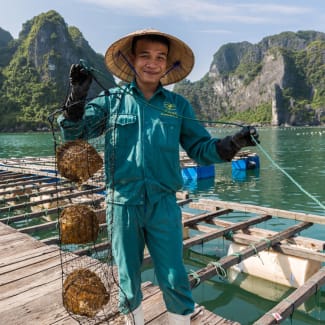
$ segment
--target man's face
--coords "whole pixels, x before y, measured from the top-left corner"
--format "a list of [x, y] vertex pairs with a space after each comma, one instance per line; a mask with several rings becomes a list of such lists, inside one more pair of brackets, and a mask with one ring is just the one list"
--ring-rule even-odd
[[135, 49], [135, 53], [133, 57], [133, 64], [137, 74], [136, 78], [138, 83], [142, 85], [152, 86], [156, 86], [165, 72], [167, 67], [167, 63], [168, 47], [164, 44], [161, 43], [143, 39], [137, 41]]

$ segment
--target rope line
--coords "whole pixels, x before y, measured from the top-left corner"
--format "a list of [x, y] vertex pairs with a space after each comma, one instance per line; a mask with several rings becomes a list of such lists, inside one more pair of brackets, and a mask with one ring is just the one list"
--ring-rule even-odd
[[253, 248], [256, 256], [260, 259], [261, 262], [264, 266], [264, 263], [258, 251], [257, 250], [256, 246], [253, 244], [248, 245]]
[[225, 280], [227, 277], [227, 271], [225, 270], [220, 262], [211, 262], [207, 265], [210, 266], [216, 267], [215, 268], [217, 272], [218, 277], [222, 280]]
[[315, 202], [325, 211], [325, 206], [315, 197], [303, 188], [294, 178], [276, 163], [272, 158], [260, 144], [252, 137], [253, 141], [255, 142], [257, 146], [262, 152], [269, 161], [280, 171], [294, 184], [298, 187], [298, 189], [309, 197]]
[[192, 272], [188, 274], [190, 275], [188, 276], [192, 276], [195, 280], [196, 281], [194, 285], [194, 287], [196, 287], [200, 284], [201, 280], [197, 272], [193, 270], [189, 270]]
[[238, 257], [239, 261], [238, 262], [239, 264], [242, 260], [242, 254], [239, 252], [235, 252], [229, 255], [233, 256]]
[[260, 240], [261, 242], [264, 241], [267, 243], [267, 247], [269, 250], [272, 246], [272, 243], [270, 239], [266, 238], [263, 238]]
[[230, 231], [225, 232], [223, 236], [224, 236], [224, 238], [228, 240], [232, 240], [233, 238], [234, 232], [232, 230], [228, 230]]

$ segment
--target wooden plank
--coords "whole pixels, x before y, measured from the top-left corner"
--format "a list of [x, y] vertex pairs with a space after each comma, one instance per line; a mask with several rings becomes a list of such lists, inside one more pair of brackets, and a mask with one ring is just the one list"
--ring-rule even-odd
[[[272, 250], [286, 255], [298, 257], [309, 260], [312, 260], [321, 262], [325, 262], [325, 255], [324, 253], [305, 248], [290, 245], [281, 242], [281, 243], [277, 244], [272, 247]], [[232, 240], [236, 243], [246, 245], [256, 244], [258, 242], [263, 238], [259, 237], [255, 237], [245, 234], [237, 233], [232, 235]]]
[[[61, 180], [55, 179], [51, 179], [47, 177], [46, 178], [42, 178], [38, 179], [35, 183], [35, 180], [23, 181], [15, 184], [14, 187], [24, 187], [24, 189], [28, 190], [33, 189], [38, 190], [36, 189], [43, 188], [49, 186], [57, 186], [66, 184], [72, 182], [68, 181]], [[19, 192], [22, 190], [19, 188], [15, 189], [13, 189], [2, 191], [0, 193], [2, 195], [13, 194], [17, 192]]]
[[285, 210], [263, 207], [254, 205], [244, 204], [233, 202], [229, 202], [216, 200], [206, 199], [201, 199], [197, 202], [190, 203], [190, 207], [204, 210], [213, 211], [217, 208], [224, 208], [242, 211], [245, 212], [264, 214], [269, 214], [280, 218], [284, 218], [307, 222], [310, 222], [320, 224], [325, 224], [325, 216], [295, 212]]
[[[305, 237], [297, 236], [291, 239], [289, 238], [284, 240], [280, 243], [271, 248], [276, 251], [284, 254], [316, 261], [325, 262], [325, 254], [321, 252], [323, 251], [325, 246], [325, 242], [323, 241]], [[230, 239], [236, 243], [243, 244], [243, 245], [254, 244], [264, 238], [268, 238], [278, 232], [254, 228], [250, 228], [248, 229], [244, 229], [234, 233]], [[228, 227], [235, 224], [234, 222], [216, 220], [212, 220], [211, 223], [216, 224], [223, 227]], [[197, 229], [202, 232], [209, 233], [214, 229], [205, 225], [196, 225], [191, 228]]]
[[[0, 259], [4, 258], [4, 257], [8, 256], [8, 251], [10, 251], [12, 255], [13, 254], [17, 251], [17, 252], [21, 252], [29, 250], [34, 247], [36, 248], [45, 245], [40, 242], [36, 240], [31, 238], [27, 235], [18, 233], [20, 235], [18, 236], [14, 233], [9, 233], [0, 237], [0, 248], [1, 246], [0, 255]], [[0, 225], [2, 225], [1, 222]]]
[[21, 261], [16, 263], [1, 267], [0, 272], [0, 286], [4, 285], [23, 278], [27, 274], [31, 275], [32, 274], [40, 273], [45, 270], [59, 266], [61, 266], [60, 255], [59, 251], [58, 251], [47, 254], [44, 254], [36, 257]]
[[180, 207], [181, 206], [185, 205], [191, 202], [193, 200], [189, 198], [190, 199], [178, 200], [177, 203]]
[[[115, 287], [111, 288], [111, 300], [109, 304], [105, 306], [107, 310], [104, 315], [100, 313], [94, 319], [90, 319], [73, 314], [69, 315], [63, 306], [62, 299], [62, 293], [61, 284], [58, 282], [58, 288], [45, 296], [47, 297], [37, 297], [24, 303], [23, 308], [13, 308], [0, 313], [1, 319], [8, 319], [10, 325], [16, 322], [20, 325], [22, 320], [29, 324], [75, 324], [80, 323], [76, 320], [79, 319], [82, 324], [94, 324], [101, 318], [104, 322], [98, 322], [102, 324], [105, 322], [105, 315], [110, 316], [114, 319], [119, 317], [119, 313], [117, 309], [117, 291]], [[146, 289], [144, 285], [143, 287], [144, 298], [146, 294]]]
[[31, 175], [29, 176], [25, 174], [17, 173], [12, 173], [14, 174], [10, 174], [3, 176], [5, 175], [1, 175], [0, 180], [0, 184], [4, 184], [8, 182], [8, 183], [15, 182], [18, 180], [16, 179], [22, 178], [35, 177], [35, 175]]
[[274, 246], [273, 245], [273, 250], [280, 253], [287, 255], [294, 256], [309, 260], [312, 260], [325, 263], [325, 254], [320, 252], [311, 251], [310, 249], [295, 247], [281, 243]]
[[[0, 166], [2, 170], [4, 170], [16, 172], [18, 171], [24, 174], [29, 174], [33, 172], [36, 172], [36, 170], [31, 168], [31, 166], [27, 167], [21, 166], [13, 166], [15, 165], [8, 166], [10, 165], [2, 166], [4, 165]], [[37, 170], [37, 174], [41, 176], [53, 177], [56, 176], [55, 171], [51, 172], [39, 170]]]
[[19, 177], [2, 181], [0, 181], [0, 189], [7, 188], [5, 187], [12, 186], [16, 186], [18, 182], [23, 181], [33, 180], [35, 182], [42, 178], [40, 175], [30, 175], [29, 177], [29, 174], [21, 174], [23, 175], [19, 175]]
[[84, 195], [90, 194], [94, 194], [97, 192], [104, 191], [106, 187], [100, 187], [102, 188], [97, 188], [80, 191], [77, 191], [73, 193], [59, 196], [56, 197], [56, 196], [32, 202], [17, 204], [12, 206], [6, 207], [1, 207], [0, 209], [0, 213], [12, 211], [16, 209], [24, 209], [28, 207], [35, 206], [40, 205], [38, 204], [45, 203], [54, 202], [58, 200], [67, 199], [78, 197]]
[[[42, 261], [33, 266], [31, 265], [23, 269], [18, 269], [17, 271], [13, 271], [8, 274], [1, 275], [1, 287], [2, 289], [0, 293], [0, 310], [8, 307], [2, 306], [2, 302], [10, 300], [12, 305], [13, 304], [17, 306], [25, 299], [29, 299], [32, 297], [41, 297], [52, 291], [62, 280], [62, 267], [67, 271], [70, 267], [68, 262], [73, 262], [78, 258], [78, 267], [86, 267], [90, 269], [95, 265], [99, 265], [101, 262], [85, 257], [77, 257], [71, 254], [67, 254], [63, 262], [57, 257], [52, 259], [48, 265]], [[15, 297], [17, 301], [12, 301]], [[71, 264], [72, 267], [75, 264]]]
[[[30, 324], [55, 324], [64, 318], [64, 325], [77, 325], [78, 322], [69, 316], [62, 303], [62, 288], [57, 288], [50, 291], [44, 296], [38, 297], [34, 297], [31, 299], [26, 299], [19, 306], [9, 305], [7, 309], [0, 311], [0, 317], [3, 324], [13, 325]], [[11, 304], [8, 300], [7, 304]]]
[[[61, 281], [61, 275], [56, 271], [54, 275], [49, 273], [43, 275], [46, 276], [50, 276], [49, 280], [43, 282], [39, 281], [37, 282], [37, 286], [31, 287], [24, 286], [24, 290], [17, 292], [13, 289], [10, 291], [10, 295], [3, 295], [0, 299], [0, 317], [7, 311], [11, 310], [12, 314], [13, 310], [21, 308], [26, 302], [31, 301], [37, 299], [42, 299], [57, 289], [58, 285]], [[4, 287], [3, 290], [7, 290]], [[19, 283], [16, 284], [19, 285]]]
[[216, 230], [211, 232], [195, 236], [195, 237], [188, 239], [184, 241], [184, 248], [187, 248], [197, 244], [200, 244], [207, 241], [221, 237], [227, 234], [227, 233], [235, 231], [249, 227], [251, 225], [255, 224], [271, 219], [272, 217], [268, 215], [266, 215], [266, 216], [254, 218], [241, 222], [227, 228], [223, 229]]
[[[144, 311], [145, 324], [152, 325], [159, 325], [168, 324], [167, 316], [167, 312], [165, 304], [163, 300], [162, 294], [160, 291], [156, 291], [149, 299], [145, 299], [142, 304]], [[240, 325], [240, 323], [227, 320], [211, 312], [200, 306], [196, 306], [195, 310], [191, 316], [191, 325], [214, 324], [223, 325]]]
[[52, 167], [56, 165], [55, 161], [55, 157], [54, 156], [52, 157], [33, 157], [15, 158], [11, 158], [8, 160], [2, 161], [2, 163], [10, 165], [25, 165], [27, 166], [32, 165], [44, 169], [44, 167]]
[[[32, 197], [35, 197], [45, 195], [50, 195], [54, 194], [54, 197], [56, 197], [56, 194], [62, 192], [71, 192], [75, 190], [77, 190], [75, 186], [70, 186], [64, 187], [57, 185], [55, 184], [57, 183], [52, 183], [52, 188], [48, 190], [41, 191], [28, 193], [28, 190], [24, 189], [26, 193], [3, 199], [0, 203], [6, 203], [14, 201], [23, 200], [28, 200]], [[15, 192], [22, 191], [22, 189], [19, 189]], [[42, 186], [38, 187], [42, 189]], [[32, 189], [33, 188], [29, 189], [32, 190]]]
[[40, 239], [40, 243], [41, 242], [47, 245], [59, 245], [60, 243], [59, 237], [57, 236], [51, 236], [53, 237], [49, 237], [42, 239]]
[[[15, 174], [15, 173], [7, 171], [1, 171], [0, 169], [0, 177], [3, 176], [10, 175], [11, 174]], [[1, 169], [1, 165], [0, 167]]]
[[196, 286], [199, 280], [201, 282], [210, 278], [218, 274], [218, 271], [222, 268], [226, 269], [234, 265], [239, 263], [243, 260], [257, 253], [278, 243], [285, 238], [291, 237], [296, 233], [301, 231], [311, 226], [313, 224], [304, 222], [293, 226], [273, 236], [266, 240], [263, 240], [252, 247], [247, 248], [235, 254], [223, 257], [218, 262], [218, 268], [213, 265], [209, 265], [202, 269], [196, 272], [196, 276], [190, 276], [190, 282], [192, 287]]
[[[56, 214], [60, 213], [60, 211], [66, 207], [71, 206], [71, 204], [66, 204], [68, 205], [59, 206], [55, 208], [45, 209], [41, 211], [38, 212], [26, 213], [16, 215], [7, 217], [0, 219], [0, 224], [1, 222], [6, 223], [10, 223], [33, 218], [41, 217], [52, 214]], [[95, 199], [87, 200], [83, 201], [83, 204], [97, 204], [101, 202], [105, 201], [105, 197], [101, 195], [101, 197]]]
[[[314, 294], [319, 290], [321, 286], [325, 284], [325, 266], [319, 270], [319, 271], [309, 278], [307, 282], [296, 290], [286, 298], [282, 300], [282, 301], [254, 323], [254, 325], [270, 325], [277, 324], [281, 322], [292, 314], [294, 310]], [[281, 318], [278, 322], [274, 316], [275, 315], [280, 315]]]
[[184, 220], [183, 222], [183, 226], [188, 227], [193, 225], [199, 222], [205, 221], [206, 222], [214, 218], [215, 217], [222, 216], [222, 215], [230, 213], [232, 210], [228, 209], [221, 209], [223, 210], [218, 210], [218, 211], [206, 213], [195, 216], [189, 219]]
[[0, 222], [0, 238], [4, 235], [10, 234], [13, 233], [13, 229], [10, 226], [3, 224]]
[[26, 233], [31, 234], [37, 231], [41, 231], [54, 229], [57, 228], [58, 224], [58, 221], [50, 221], [52, 222], [48, 222], [41, 224], [28, 227], [26, 227], [18, 229], [18, 231], [22, 233]]
[[[149, 323], [150, 324], [154, 320], [163, 314], [166, 313], [166, 308], [164, 302], [162, 298], [162, 293], [158, 290], [155, 294], [150, 297], [150, 299], [144, 300], [142, 303], [145, 316], [145, 323]], [[151, 308], [154, 304], [155, 308]]]
[[[0, 310], [4, 310], [9, 308], [3, 305], [5, 301], [17, 300], [10, 303], [18, 307], [25, 299], [29, 299], [36, 296], [43, 296], [50, 292], [52, 288], [57, 286], [56, 282], [62, 279], [62, 273], [61, 266], [57, 266], [54, 268], [49, 268], [41, 273], [32, 274], [32, 275], [27, 274], [20, 279], [16, 279], [10, 282], [10, 281], [3, 282], [3, 279], [1, 279], [0, 306]], [[20, 301], [18, 300], [23, 299]]]
[[90, 247], [85, 248], [74, 251], [73, 253], [79, 256], [82, 256], [87, 255], [92, 252], [97, 251], [95, 252], [100, 252], [106, 250], [110, 248], [110, 244], [111, 243], [107, 242], [108, 241], [93, 245]]
[[0, 272], [2, 271], [2, 267], [5, 267], [11, 265], [16, 265], [16, 263], [19, 263], [24, 261], [28, 261], [30, 260], [46, 254], [50, 254], [55, 251], [58, 255], [58, 246], [54, 245], [49, 246], [47, 245], [42, 245], [39, 247], [34, 247], [30, 250], [24, 251], [18, 250], [20, 251], [11, 252], [9, 256], [2, 257], [0, 261]]
[[[292, 244], [297, 246], [301, 246], [308, 249], [316, 250], [321, 251], [325, 250], [325, 241], [301, 236], [297, 236], [289, 238], [283, 240], [284, 243]], [[269, 230], [258, 228], [251, 227], [243, 230], [247, 234], [254, 236], [262, 238], [267, 238], [277, 233], [276, 231]], [[228, 227], [236, 223], [219, 219], [214, 219], [208, 222], [218, 226], [224, 227]], [[193, 227], [199, 230], [205, 231], [204, 229], [208, 230], [212, 227], [208, 228], [205, 226], [197, 225]]]
[[[183, 241], [183, 249], [186, 249], [192, 246], [206, 242], [210, 240], [218, 238], [231, 231], [234, 231], [243, 228], [249, 227], [250, 225], [258, 223], [266, 220], [272, 218], [269, 216], [263, 216], [265, 217], [252, 218], [254, 219], [247, 220], [241, 223], [238, 223], [233, 226], [226, 229], [223, 229], [211, 230], [211, 232], [195, 236], [195, 237], [187, 239]], [[151, 262], [151, 258], [149, 254], [145, 254], [143, 261], [143, 265], [147, 265]]]
[[[57, 290], [48, 296], [51, 299], [45, 299], [45, 303], [42, 309], [43, 302], [38, 299], [33, 300], [27, 304], [24, 305], [24, 308], [17, 309], [15, 313], [11, 310], [0, 313], [0, 318], [10, 321], [10, 324], [16, 324], [15, 321], [28, 320], [31, 324], [36, 320], [40, 324], [52, 324], [61, 325], [70, 324], [78, 324], [72, 317], [69, 317], [58, 299], [61, 291]], [[144, 314], [145, 318], [145, 324], [156, 325], [167, 324], [167, 319], [166, 310], [158, 287], [144, 283], [142, 285]], [[228, 321], [208, 311], [202, 307], [196, 307], [191, 320], [191, 324], [195, 325], [210, 324], [220, 324], [227, 324], [240, 325], [240, 323]], [[111, 317], [112, 324], [124, 324], [124, 316], [119, 314], [117, 310], [113, 308]], [[81, 323], [93, 324], [92, 320], [85, 321]], [[162, 311], [157, 307], [162, 305]], [[53, 308], [57, 312], [53, 313]], [[20, 325], [22, 323], [16, 323]], [[218, 322], [223, 321], [222, 323]]]

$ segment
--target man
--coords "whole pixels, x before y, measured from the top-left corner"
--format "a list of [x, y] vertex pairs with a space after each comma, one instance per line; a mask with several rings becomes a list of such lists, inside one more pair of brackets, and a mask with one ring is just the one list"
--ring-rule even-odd
[[65, 113], [59, 117], [58, 122], [63, 132], [65, 140], [80, 138], [88, 139], [105, 134], [105, 166], [107, 190], [107, 221], [112, 233], [113, 255], [118, 267], [120, 286], [120, 312], [133, 316], [127, 318], [127, 323], [143, 324], [141, 284], [141, 268], [144, 248], [146, 244], [152, 258], [157, 278], [168, 312], [169, 325], [190, 324], [190, 315], [194, 309], [194, 305], [186, 271], [183, 263], [182, 230], [181, 211], [177, 204], [175, 194], [182, 186], [179, 158], [179, 143], [188, 155], [202, 165], [229, 161], [242, 147], [253, 145], [258, 141], [258, 136], [254, 129], [247, 127], [236, 134], [220, 140], [212, 138], [209, 134], [195, 118], [191, 105], [181, 96], [165, 89], [163, 85], [171, 84], [183, 79], [189, 74], [194, 64], [194, 56], [191, 49], [183, 42], [175, 37], [156, 30], [142, 30], [130, 34], [113, 43], [106, 52], [105, 61], [108, 68], [114, 75], [128, 83], [124, 86], [113, 89], [85, 105], [85, 100], [92, 77], [79, 65], [73, 65], [70, 72], [71, 86], [71, 93], [67, 101]]

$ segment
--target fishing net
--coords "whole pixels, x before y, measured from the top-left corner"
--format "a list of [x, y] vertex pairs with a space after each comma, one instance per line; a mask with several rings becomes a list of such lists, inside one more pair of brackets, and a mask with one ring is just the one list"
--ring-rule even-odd
[[94, 317], [101, 308], [109, 302], [110, 295], [100, 278], [93, 272], [87, 269], [78, 269], [69, 274], [64, 282], [63, 287], [63, 302], [66, 309], [75, 314], [90, 317]]
[[87, 142], [83, 140], [73, 140], [65, 143], [59, 146], [56, 151], [57, 166], [58, 170], [62, 176], [72, 181], [76, 182], [80, 184], [86, 181], [96, 173], [103, 165], [103, 160], [94, 147]]
[[60, 216], [59, 221], [60, 225], [61, 241], [62, 244], [85, 244], [91, 242], [95, 242], [98, 236], [99, 228], [99, 223], [96, 215], [94, 211], [88, 206], [84, 204], [75, 205], [64, 208]]
[[[104, 175], [103, 160], [104, 155], [105, 133], [93, 139], [81, 139], [64, 142], [64, 140], [54, 134], [56, 166], [59, 179], [63, 178], [76, 185], [77, 195], [72, 194], [71, 202], [67, 206], [63, 206], [58, 199], [59, 240], [62, 275], [62, 295], [64, 307], [71, 317], [80, 324], [123, 324], [124, 318], [120, 313], [118, 307], [118, 298], [119, 286], [117, 270], [114, 264], [112, 254], [110, 225], [106, 224], [106, 191], [105, 178], [112, 175]], [[100, 122], [98, 128], [102, 129]]]

